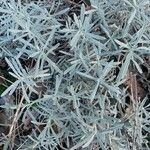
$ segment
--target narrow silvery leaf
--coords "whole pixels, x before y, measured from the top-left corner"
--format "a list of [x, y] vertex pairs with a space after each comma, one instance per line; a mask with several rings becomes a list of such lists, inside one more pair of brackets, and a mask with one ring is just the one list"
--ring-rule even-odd
[[104, 68], [102, 72], [102, 76], [101, 74], [100, 78], [104, 78], [111, 70], [114, 66], [114, 62], [112, 61], [108, 63]]
[[91, 102], [92, 103], [94, 99], [98, 89], [99, 85], [99, 81], [97, 81], [97, 83], [92, 93], [90, 98]]
[[119, 46], [125, 48], [129, 49], [129, 48], [128, 44], [122, 42], [118, 40], [115, 40], [115, 42], [119, 45], [121, 45]]
[[54, 36], [56, 29], [54, 28], [51, 32], [47, 40], [46, 41], [45, 45], [44, 45], [43, 49], [46, 49], [49, 43], [52, 39]]
[[65, 75], [70, 72], [70, 71], [75, 69], [76, 65], [77, 64], [74, 64], [69, 67], [64, 71], [64, 75]]
[[135, 58], [141, 62], [143, 65], [144, 61], [143, 58], [135, 53], [134, 54], [134, 58]]
[[96, 11], [95, 9], [90, 9], [92, 10], [85, 11], [86, 16], [88, 14], [90, 14]]
[[26, 92], [26, 90], [22, 82], [21, 84], [23, 95], [27, 102], [30, 103], [30, 101], [29, 97]]
[[93, 77], [89, 75], [88, 75], [85, 73], [80, 72], [76, 72], [78, 75], [79, 73], [79, 75], [92, 80], [96, 80], [97, 79]]
[[133, 12], [132, 12], [130, 17], [128, 21], [128, 25], [130, 25], [135, 17], [136, 13], [136, 9], [134, 9]]
[[57, 74], [56, 78], [55, 89], [55, 97], [57, 94], [62, 80], [62, 76], [58, 76]]
[[85, 22], [84, 21], [85, 15], [85, 5], [83, 4], [82, 3], [80, 15], [81, 23]]
[[133, 53], [131, 50], [131, 53], [130, 51], [126, 57], [126, 60], [125, 61], [122, 65], [119, 73], [116, 81], [118, 82], [124, 78], [128, 70], [130, 63], [132, 56], [133, 58]]
[[13, 65], [9, 60], [10, 59], [5, 58], [6, 61], [9, 66], [18, 77], [21, 75], [18, 73]]
[[137, 62], [133, 59], [132, 60], [133, 62], [140, 74], [144, 73], [143, 72], [141, 68]]
[[134, 8], [135, 7], [131, 4], [133, 3], [131, 3], [127, 0], [124, 0], [127, 4]]
[[[76, 96], [75, 93], [73, 86], [71, 86], [70, 89], [71, 94], [72, 94], [73, 100], [73, 104], [74, 106], [73, 105], [74, 109], [78, 110], [77, 102]], [[78, 112], [79, 112], [80, 111], [78, 111]], [[79, 115], [80, 117], [80, 114]]]
[[71, 41], [70, 42], [70, 46], [71, 44], [72, 48], [76, 47], [77, 44], [80, 38], [80, 34], [81, 34], [79, 30], [73, 37]]
[[47, 58], [46, 59], [46, 60], [57, 72], [62, 73], [62, 72], [58, 67], [56, 64], [57, 63], [54, 63], [51, 59]]
[[74, 19], [76, 24], [79, 29], [80, 27], [80, 22], [76, 14], [74, 12]]
[[51, 53], [58, 48], [60, 44], [58, 42], [57, 44], [53, 46], [53, 47], [49, 49], [47, 53], [44, 55], [48, 56], [49, 53]]
[[7, 94], [12, 95], [13, 93], [16, 89], [20, 82], [18, 79], [17, 81], [16, 81], [4, 91], [1, 95], [1, 97], [5, 96]]
[[91, 133], [88, 137], [84, 138], [81, 142], [79, 142], [69, 150], [75, 150], [82, 146], [82, 148], [84, 148], [88, 146], [89, 146], [89, 144], [93, 141], [95, 134], [96, 136], [97, 130], [95, 126], [94, 129], [93, 133]]
[[81, 147], [83, 148], [88, 147], [93, 140], [96, 134], [97, 134], [97, 131], [96, 124], [93, 132], [86, 140], [88, 141]]
[[54, 14], [54, 16], [62, 15], [63, 14], [70, 10], [70, 8], [65, 8], [67, 9], [64, 9]]
[[8, 73], [17, 79], [21, 78], [20, 77], [19, 75], [19, 77], [15, 74], [11, 72]]

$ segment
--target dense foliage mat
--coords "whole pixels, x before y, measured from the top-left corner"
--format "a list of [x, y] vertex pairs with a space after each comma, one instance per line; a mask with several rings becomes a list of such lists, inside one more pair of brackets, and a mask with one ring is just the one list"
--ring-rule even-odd
[[1, 149], [8, 150], [36, 149], [43, 150], [81, 150], [135, 150], [150, 149], [150, 83], [150, 0], [144, 0], [60, 0], [0, 0], [0, 92], [1, 96], [0, 101], [0, 141]]

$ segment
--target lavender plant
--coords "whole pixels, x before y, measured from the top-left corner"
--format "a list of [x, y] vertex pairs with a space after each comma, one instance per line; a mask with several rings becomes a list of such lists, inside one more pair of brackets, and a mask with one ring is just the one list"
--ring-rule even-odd
[[[13, 110], [11, 122], [6, 135], [1, 134], [1, 144], [4, 150], [9, 149], [21, 149], [58, 150], [62, 149], [67, 150], [78, 150], [83, 149], [88, 150], [97, 149], [108, 150], [106, 149], [119, 150], [143, 149], [148, 150], [150, 147], [150, 132], [149, 124], [150, 108], [148, 91], [150, 90], [148, 84], [145, 89], [146, 93], [139, 94], [140, 88], [138, 77], [144, 76], [142, 65], [150, 66], [144, 59], [149, 57], [150, 51], [149, 33], [150, 19], [149, 13], [150, 9], [150, 4], [149, 0], [93, 0], [88, 1], [84, 0], [81, 4], [70, 1], [60, 0], [50, 1], [40, 0], [36, 1], [32, 0], [1, 0], [0, 5], [0, 58], [5, 59], [9, 73], [15, 80], [12, 84], [5, 89], [1, 94], [2, 98], [13, 95], [14, 99], [9, 98], [12, 103], [6, 102], [0, 107], [4, 109], [4, 112]], [[132, 73], [137, 76], [132, 76], [126, 82], [127, 76]], [[26, 64], [28, 60], [30, 65]]]

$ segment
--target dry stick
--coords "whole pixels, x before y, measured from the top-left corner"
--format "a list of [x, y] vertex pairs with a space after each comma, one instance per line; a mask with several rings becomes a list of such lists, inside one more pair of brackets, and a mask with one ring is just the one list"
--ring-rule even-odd
[[14, 83], [13, 82], [0, 75], [0, 79], [2, 79], [10, 83]]
[[[24, 96], [22, 96], [21, 100], [18, 106], [16, 113], [15, 113], [13, 121], [10, 129], [8, 134], [9, 140], [9, 142], [12, 136], [13, 130], [15, 127], [17, 122], [18, 121], [16, 121], [20, 110], [21, 108], [22, 103], [24, 99]], [[14, 129], [14, 134], [15, 134], [15, 130]], [[13, 140], [14, 142], [14, 137]]]
[[138, 99], [137, 85], [136, 74], [132, 74], [131, 72], [131, 88], [132, 98], [133, 102], [137, 101]]
[[[136, 75], [132, 73], [130, 73], [131, 77], [130, 75], [131, 79], [131, 96], [133, 104], [133, 107], [134, 111], [136, 111], [136, 106], [138, 98], [137, 86]], [[132, 147], [133, 145], [132, 149], [135, 150], [136, 148], [136, 134], [137, 136], [136, 131], [136, 129], [137, 123], [135, 119], [134, 121], [133, 136], [133, 143]], [[133, 113], [137, 114], [136, 113], [136, 112]]]
[[69, 3], [77, 6], [81, 6], [79, 4], [75, 2], [70, 0], [65, 0]]

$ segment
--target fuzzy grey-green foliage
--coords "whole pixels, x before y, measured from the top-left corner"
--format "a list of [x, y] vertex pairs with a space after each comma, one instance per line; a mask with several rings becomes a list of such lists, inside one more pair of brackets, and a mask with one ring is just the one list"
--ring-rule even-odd
[[[80, 13], [73, 13], [73, 15], [68, 16], [70, 9], [68, 4], [67, 6], [64, 0], [52, 1], [0, 0], [0, 50], [1, 57], [5, 58], [11, 70], [10, 74], [17, 80], [3, 92], [2, 96], [9, 94], [13, 94], [17, 89], [21, 89], [24, 101], [21, 107], [19, 120], [23, 114], [22, 122], [25, 122], [25, 116], [31, 117], [31, 122], [34, 127], [29, 135], [20, 137], [20, 143], [16, 145], [18, 149], [32, 149], [51, 150], [60, 149], [58, 146], [64, 149], [76, 150], [79, 149], [91, 150], [99, 147], [103, 150], [110, 148], [114, 150], [143, 149], [149, 149], [148, 140], [147, 136], [150, 130], [149, 125], [150, 114], [149, 105], [144, 105], [148, 98], [146, 97], [140, 102], [136, 101], [130, 115], [118, 117], [117, 105], [125, 106], [126, 92], [122, 85], [130, 65], [132, 65], [142, 74], [140, 66], [143, 62], [143, 55], [150, 55], [150, 18], [149, 14], [150, 10], [150, 0], [90, 0], [92, 9], [86, 11], [85, 4], [81, 5]], [[30, 93], [37, 93], [36, 89], [38, 82], [42, 82], [47, 89], [43, 96], [33, 101]], [[23, 68], [20, 59], [32, 58], [37, 61], [33, 68]], [[123, 59], [119, 61], [116, 58], [121, 55]], [[119, 67], [119, 74], [115, 73]], [[143, 130], [148, 133], [143, 135]], [[40, 124], [43, 128], [39, 129]], [[66, 143], [64, 147], [62, 143]]]

